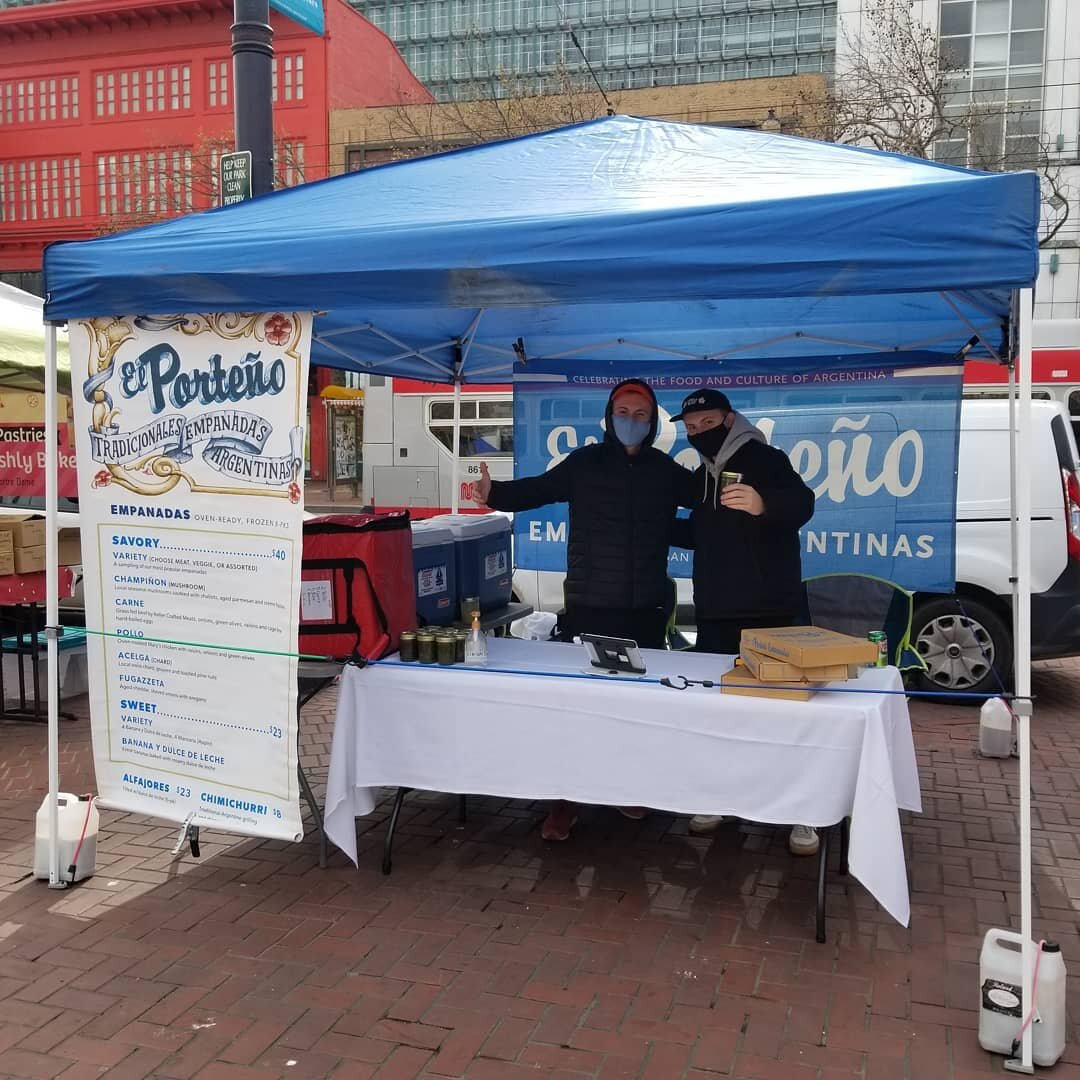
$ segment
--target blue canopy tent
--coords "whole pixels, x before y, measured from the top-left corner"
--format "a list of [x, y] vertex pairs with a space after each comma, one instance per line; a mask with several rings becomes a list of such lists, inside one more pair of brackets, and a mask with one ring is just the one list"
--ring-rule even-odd
[[[516, 363], [578, 356], [583, 367], [600, 359], [723, 362], [730, 357], [770, 358], [875, 356], [880, 363], [909, 352], [1002, 357], [1018, 328], [1021, 359], [1029, 358], [1031, 292], [1037, 272], [1038, 178], [1034, 173], [986, 174], [860, 149], [753, 131], [611, 117], [544, 133], [335, 177], [223, 208], [85, 242], [53, 245], [45, 255], [48, 321], [110, 314], [315, 310], [313, 362], [354, 370], [462, 383], [507, 381]], [[1019, 484], [1017, 695], [1030, 694], [1026, 610], [1029, 496]], [[1027, 757], [1021, 759], [1023, 940], [1030, 939], [1030, 853]], [[1029, 418], [1021, 408], [1017, 462], [1022, 470]], [[1022, 384], [1030, 385], [1030, 360], [1021, 364]], [[1030, 1028], [1023, 1053], [1030, 1063]]]

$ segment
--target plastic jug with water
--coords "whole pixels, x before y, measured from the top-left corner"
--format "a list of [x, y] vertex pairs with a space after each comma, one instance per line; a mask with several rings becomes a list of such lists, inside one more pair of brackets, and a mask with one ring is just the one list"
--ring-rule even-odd
[[[1025, 1005], [1022, 1001], [1022, 960], [1020, 935], [1010, 931], [992, 929], [985, 936], [980, 956], [980, 1002], [978, 1036], [981, 1047], [990, 1052], [1011, 1055], [1014, 1040], [1018, 1039], [1025, 1016]], [[1042, 1067], [1053, 1065], [1063, 1054], [1065, 1046], [1066, 969], [1059, 946], [1045, 941], [1038, 957], [1038, 968], [1035, 983], [1035, 1013], [1032, 1024], [1032, 1061]]]
[[[99, 820], [96, 800], [89, 796], [80, 797], [69, 793], [57, 793], [59, 863], [61, 879], [73, 883], [92, 876], [96, 867], [96, 848]], [[46, 795], [35, 817], [34, 877], [49, 880], [49, 797]]]
[[980, 710], [978, 748], [981, 756], [1005, 758], [1013, 755], [1015, 744], [1013, 712], [1007, 704], [1000, 696], [986, 699]]

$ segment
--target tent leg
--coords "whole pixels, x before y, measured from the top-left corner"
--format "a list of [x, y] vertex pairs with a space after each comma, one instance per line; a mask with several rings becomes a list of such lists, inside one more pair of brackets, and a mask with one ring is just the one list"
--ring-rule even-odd
[[60, 868], [58, 808], [59, 768], [58, 605], [58, 580], [57, 513], [58, 491], [57, 404], [57, 332], [54, 323], [46, 325], [45, 356], [45, 416], [46, 560], [46, 605], [47, 691], [49, 835], [49, 887], [63, 889], [66, 885]]
[[453, 443], [451, 481], [452, 485], [451, 500], [451, 513], [458, 514], [460, 507], [460, 431], [461, 407], [461, 389], [460, 372], [455, 377], [453, 388], [454, 395], [453, 416]]
[[[1032, 387], [1032, 346], [1033, 290], [1024, 288], [1018, 295], [1018, 335], [1019, 397], [1017, 413], [1015, 467], [1017, 535], [1016, 566], [1016, 635], [1014, 645], [1014, 657], [1020, 796], [1020, 868], [1023, 1010], [1032, 1008], [1034, 947], [1032, 937], [1031, 766], [1030, 727], [1031, 714], [1030, 627], [1031, 547], [1031, 486], [1029, 482], [1032, 421], [1031, 397]], [[1032, 1027], [1029, 1023], [1024, 1033], [1021, 1046], [1021, 1062], [1026, 1072], [1032, 1065]]]

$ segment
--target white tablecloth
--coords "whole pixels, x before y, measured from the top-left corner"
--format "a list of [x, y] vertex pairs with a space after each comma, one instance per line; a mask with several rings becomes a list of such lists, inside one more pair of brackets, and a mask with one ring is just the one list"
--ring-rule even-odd
[[907, 926], [910, 906], [898, 809], [921, 811], [920, 789], [906, 697], [872, 692], [903, 687], [896, 668], [871, 669], [842, 687], [860, 692], [820, 692], [806, 702], [736, 696], [699, 686], [680, 691], [657, 683], [665, 674], [718, 680], [733, 658], [691, 653], [645, 652], [646, 680], [595, 678], [583, 674], [585, 651], [574, 645], [491, 639], [488, 669], [402, 664], [395, 659], [361, 669], [345, 667], [332, 742], [325, 811], [325, 830], [336, 845], [356, 862], [355, 818], [373, 810], [378, 786], [403, 786], [420, 790], [613, 805], [640, 805], [687, 814], [726, 814], [757, 822], [827, 826], [851, 815], [849, 869], [896, 920]]

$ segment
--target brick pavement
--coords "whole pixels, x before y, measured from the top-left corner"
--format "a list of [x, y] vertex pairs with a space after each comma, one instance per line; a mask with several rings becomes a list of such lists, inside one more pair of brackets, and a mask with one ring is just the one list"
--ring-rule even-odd
[[[317, 869], [315, 844], [261, 843], [203, 831], [203, 859], [169, 857], [176, 830], [151, 819], [103, 812], [96, 876], [61, 893], [30, 880], [33, 816], [45, 787], [45, 734], [36, 724], [0, 724], [0, 1076], [12, 1077], [202, 1078], [314, 1077], [608, 1080], [973, 1080], [1001, 1072], [1000, 1060], [980, 1052], [975, 1039], [978, 948], [985, 929], [1016, 922], [1015, 762], [982, 761], [974, 755], [976, 711], [918, 703], [912, 706], [926, 812], [905, 822], [913, 905], [911, 929], [891, 923], [856, 883], [833, 878], [827, 945], [813, 939], [813, 861], [789, 858], [784, 830], [729, 824], [711, 838], [690, 837], [683, 820], [660, 813], [634, 824], [603, 808], [587, 810], [570, 844], [545, 846], [536, 836], [542, 808], [525, 802], [476, 798], [463, 828], [451, 796], [419, 795], [406, 804], [394, 874], [386, 880], [377, 871], [386, 805], [361, 826], [359, 873], [336, 854], [327, 871]], [[1037, 668], [1038, 713], [1034, 743], [1036, 932], [1061, 941], [1067, 961], [1080, 957], [1076, 911], [1080, 896], [1080, 732], [1072, 714], [1080, 695], [1080, 662], [1052, 662]], [[320, 791], [329, 749], [332, 691], [306, 709], [301, 752]], [[82, 720], [62, 726], [63, 788], [79, 791], [93, 787], [86, 722]], [[1080, 1078], [1080, 1047], [1070, 1045], [1054, 1078]]]

